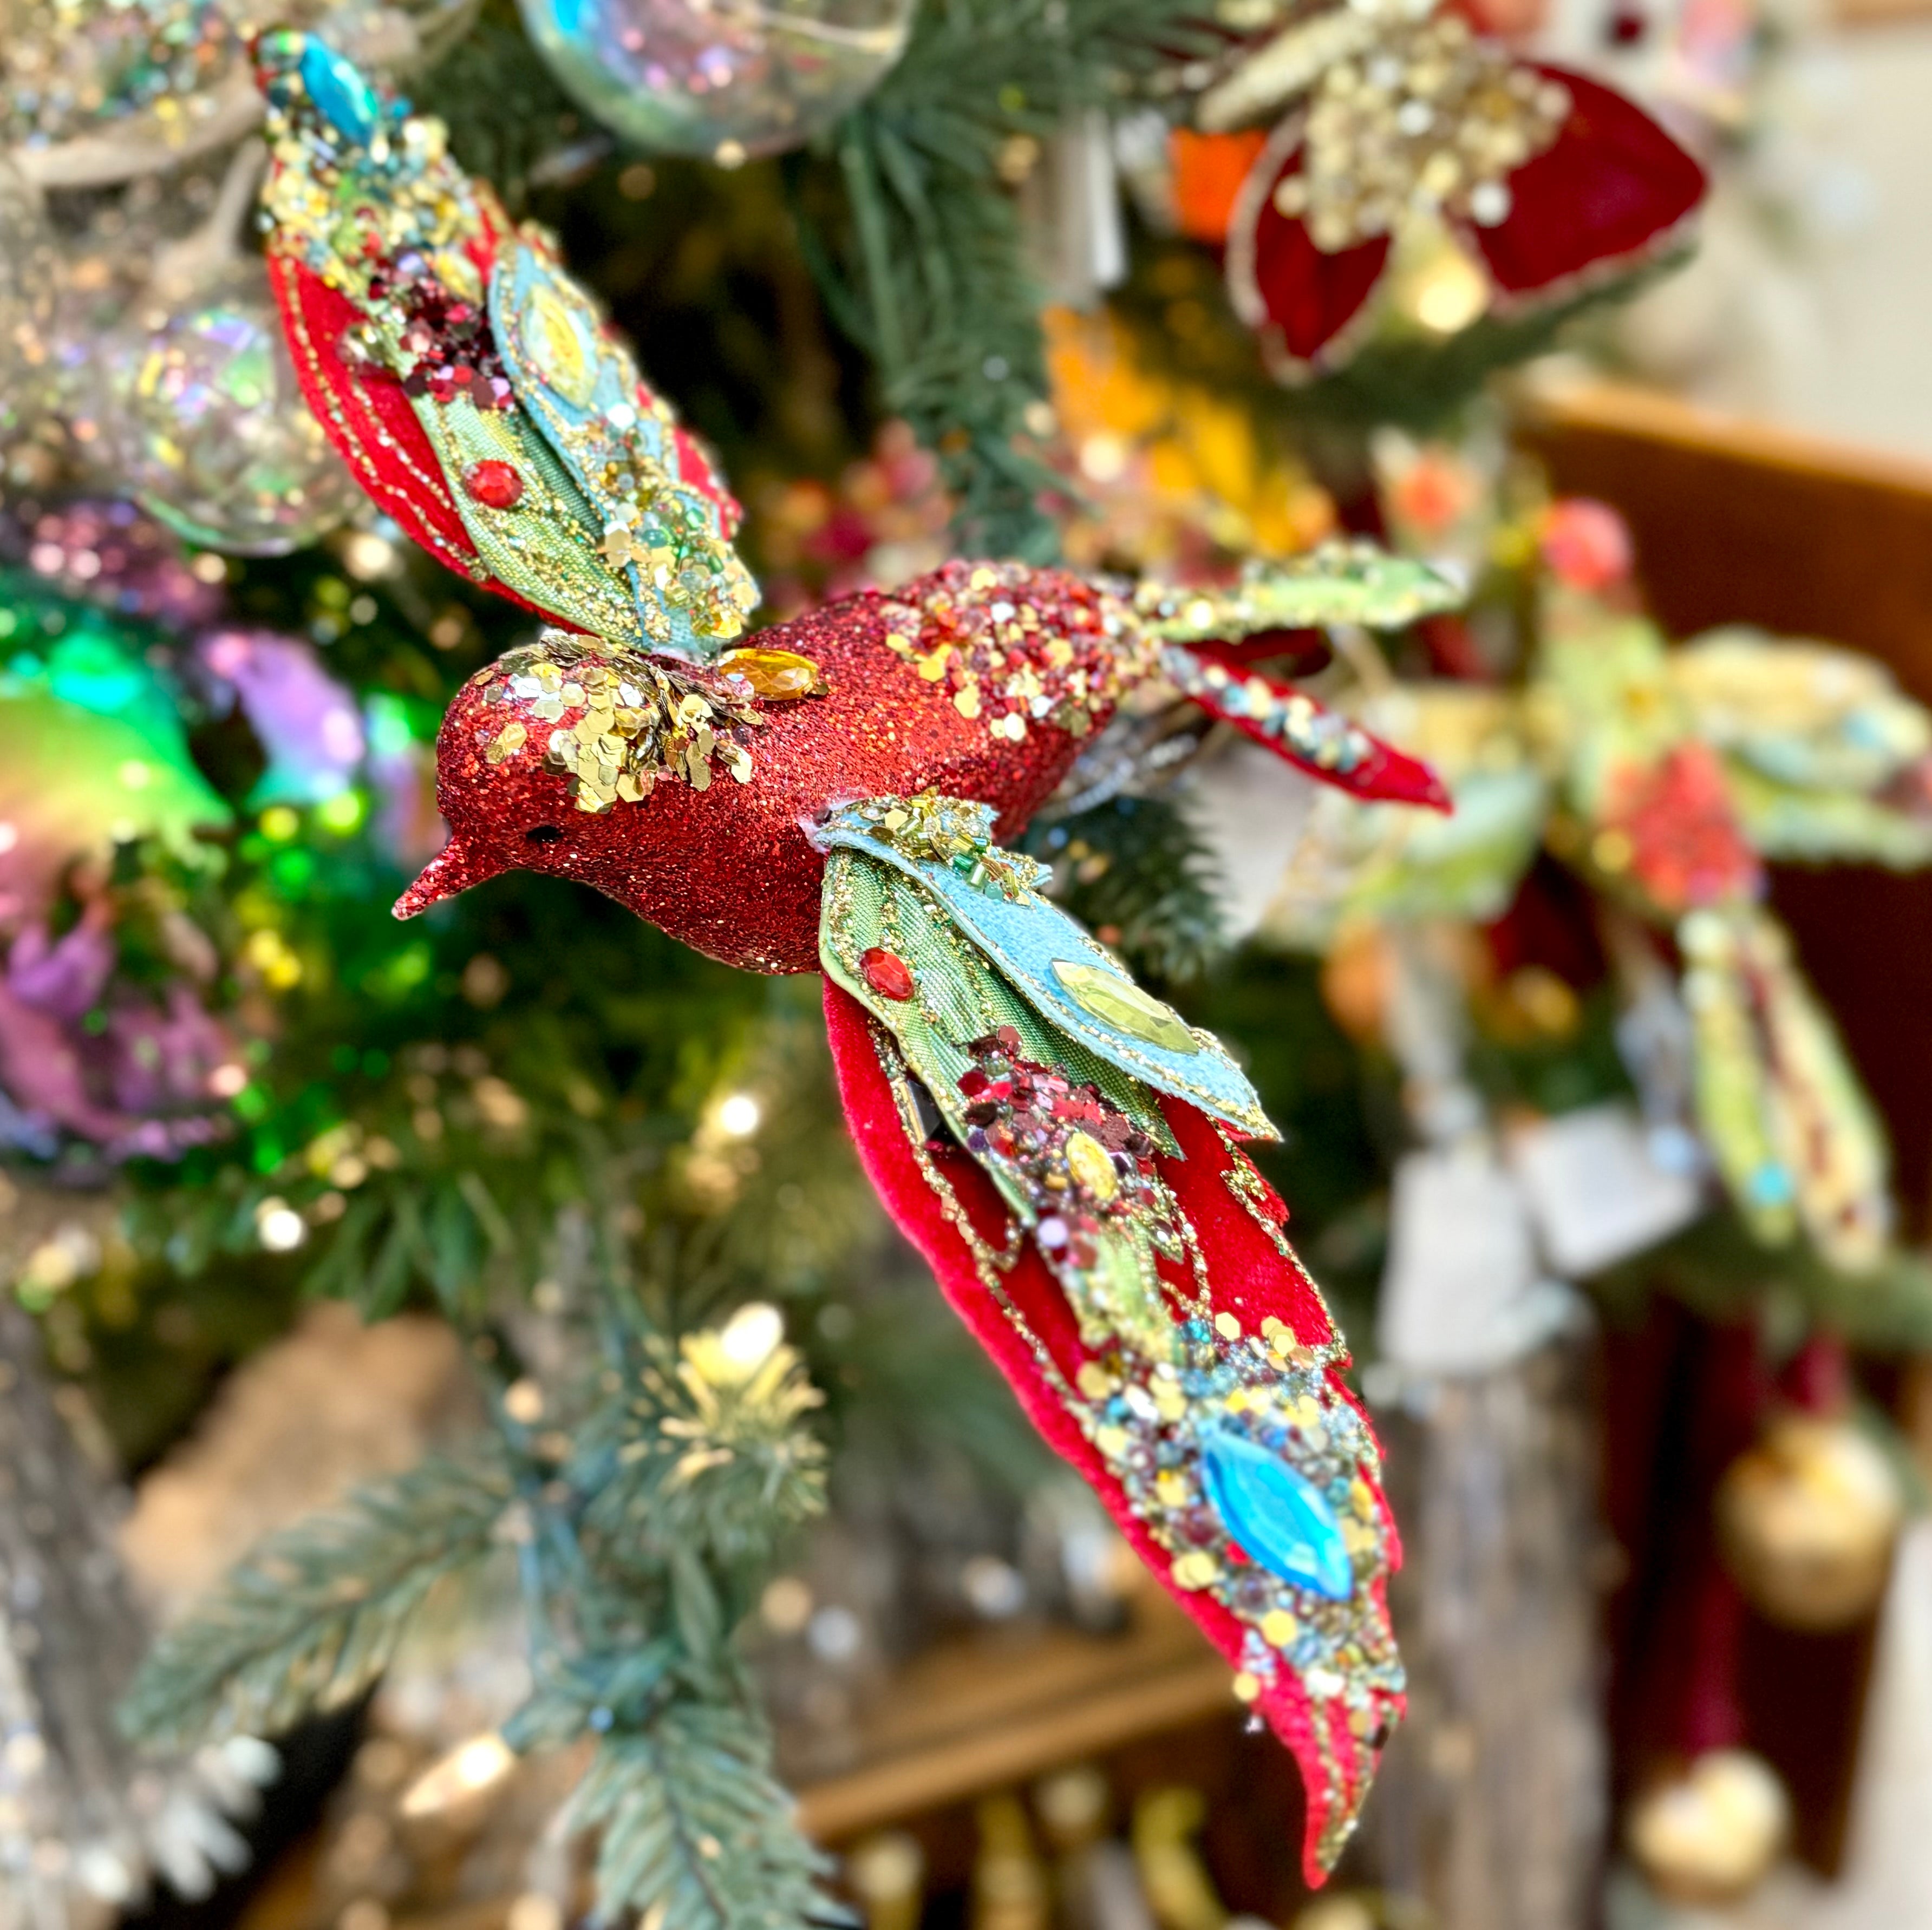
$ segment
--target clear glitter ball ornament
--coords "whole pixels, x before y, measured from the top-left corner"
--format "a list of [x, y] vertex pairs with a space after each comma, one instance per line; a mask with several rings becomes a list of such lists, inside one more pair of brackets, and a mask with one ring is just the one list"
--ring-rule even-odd
[[520, 0], [526, 26], [561, 84], [598, 121], [626, 139], [652, 151], [709, 157], [726, 165], [800, 145], [865, 96], [902, 55], [914, 0]]
[[242, 37], [219, 0], [0, 0], [0, 145], [38, 148], [76, 139], [136, 117], [152, 117], [154, 130], [170, 140], [188, 140], [197, 123], [216, 113], [218, 92], [239, 74]]
[[50, 337], [61, 265], [36, 189], [3, 157], [0, 157], [0, 447], [29, 432], [49, 408], [55, 377]]
[[303, 400], [260, 263], [238, 262], [148, 332], [126, 337], [106, 370], [100, 440], [118, 466], [120, 486], [189, 541], [239, 555], [283, 554], [312, 542], [346, 520], [358, 498], [353, 481]]

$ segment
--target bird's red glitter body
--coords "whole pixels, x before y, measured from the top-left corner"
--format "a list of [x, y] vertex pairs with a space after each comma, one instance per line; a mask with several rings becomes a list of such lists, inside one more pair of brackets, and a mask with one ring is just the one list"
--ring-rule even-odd
[[[1090, 729], [1106, 721], [1115, 689], [1102, 654], [1113, 642], [1102, 629], [1111, 599], [1064, 572], [952, 564], [890, 596], [869, 592], [756, 635], [758, 649], [795, 652], [816, 663], [828, 688], [824, 696], [764, 706], [768, 726], [752, 736], [752, 776], [742, 784], [722, 775], [701, 792], [680, 781], [660, 781], [647, 799], [595, 814], [578, 811], [541, 752], [552, 725], [532, 719], [522, 751], [493, 765], [482, 748], [519, 708], [488, 703], [484, 690], [466, 685], [448, 709], [438, 743], [439, 802], [453, 833], [450, 845], [398, 907], [406, 913], [515, 865], [582, 880], [710, 958], [770, 974], [816, 971], [823, 860], [806, 830], [832, 803], [934, 789], [993, 805], [1001, 840], [1016, 837], [1073, 762], [1081, 740], [1057, 722], [1033, 717], [1019, 739], [994, 734], [996, 699], [973, 718], [962, 713], [953, 684], [928, 677], [885, 640], [890, 634], [928, 651], [947, 613], [1000, 598], [1034, 613], [1026, 655], [1072, 638], [1097, 670], [1087, 678], [1083, 713]], [[1050, 698], [1058, 685], [1050, 668], [1042, 677]]]

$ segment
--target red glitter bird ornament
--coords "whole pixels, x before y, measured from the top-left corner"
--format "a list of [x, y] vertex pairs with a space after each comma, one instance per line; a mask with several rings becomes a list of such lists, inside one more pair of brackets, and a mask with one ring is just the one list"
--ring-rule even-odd
[[1368, 324], [1370, 303], [1401, 235], [1418, 223], [1439, 223], [1484, 287], [1489, 307], [1504, 310], [1558, 298], [1589, 281], [1624, 274], [1675, 246], [1708, 186], [1702, 168], [1647, 114], [1612, 89], [1570, 70], [1520, 61], [1438, 0], [1352, 0], [1294, 22], [1202, 100], [1199, 120], [1211, 132], [1244, 127], [1296, 101], [1259, 153], [1236, 197], [1228, 232], [1228, 285], [1238, 313], [1261, 332], [1280, 374], [1295, 381], [1346, 362]]
[[1346, 1350], [1282, 1234], [1285, 1211], [1239, 1149], [1243, 1137], [1274, 1136], [1246, 1080], [1214, 1039], [1138, 989], [1108, 954], [1040, 893], [1043, 868], [994, 841], [1020, 830], [1133, 685], [1159, 677], [1316, 775], [1361, 795], [1444, 803], [1434, 775], [1292, 688], [1249, 672], [1235, 639], [1326, 622], [1396, 623], [1456, 601], [1442, 578], [1362, 547], [1339, 547], [1219, 592], [1144, 588], [1130, 598], [1052, 569], [956, 562], [893, 593], [868, 593], [740, 642], [755, 592], [730, 545], [736, 505], [538, 235], [514, 230], [446, 156], [440, 127], [385, 100], [319, 40], [279, 32], [257, 54], [274, 139], [270, 259], [311, 403], [373, 495], [438, 556], [551, 619], [537, 638], [472, 676], [451, 706], [438, 742], [439, 798], [452, 837], [397, 907], [405, 916], [514, 865], [583, 880], [707, 955], [765, 972], [820, 970], [842, 1097], [868, 1173], [1045, 1434], [1093, 1484], [1126, 1536], [1238, 1670], [1236, 1685], [1296, 1752], [1310, 1794], [1306, 1863], [1318, 1881], [1346, 1841], [1402, 1699], [1384, 1596], [1398, 1550], [1371, 1429], [1340, 1378]]

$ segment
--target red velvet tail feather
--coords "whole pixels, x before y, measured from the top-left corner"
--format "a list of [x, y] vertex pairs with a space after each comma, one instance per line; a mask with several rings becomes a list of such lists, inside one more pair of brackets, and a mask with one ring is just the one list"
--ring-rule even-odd
[[[1304, 1862], [1310, 1882], [1322, 1882], [1352, 1829], [1382, 1746], [1404, 1706], [1386, 1612], [1386, 1572], [1400, 1557], [1394, 1527], [1376, 1479], [1377, 1455], [1365, 1421], [1340, 1380], [1341, 1351], [1325, 1307], [1281, 1236], [1284, 1209], [1220, 1126], [1177, 1099], [1162, 1104], [1180, 1156], [1162, 1155], [1159, 1173], [1186, 1214], [1208, 1281], [1216, 1332], [1270, 1334], [1283, 1362], [1314, 1373], [1323, 1421], [1331, 1431], [1357, 1430], [1364, 1449], [1354, 1476], [1351, 1542], [1374, 1541], [1380, 1563], [1342, 1607], [1307, 1593], [1300, 1618], [1280, 1609], [1244, 1620], [1242, 1602], [1280, 1599], [1278, 1585], [1213, 1522], [1174, 1518], [1127, 1490], [1103, 1416], [1084, 1395], [1098, 1364], [1055, 1276], [975, 1160], [951, 1140], [923, 1140], [894, 1043], [856, 1000], [827, 978], [824, 1004], [843, 1104], [864, 1166], [896, 1222], [933, 1266], [943, 1292], [998, 1363], [1041, 1433], [1088, 1479], [1138, 1555], [1237, 1671], [1236, 1683], [1296, 1757], [1308, 1794]], [[1203, 1583], [1214, 1546], [1223, 1569], [1213, 1584]], [[1304, 1395], [1312, 1423], [1318, 1400]]]

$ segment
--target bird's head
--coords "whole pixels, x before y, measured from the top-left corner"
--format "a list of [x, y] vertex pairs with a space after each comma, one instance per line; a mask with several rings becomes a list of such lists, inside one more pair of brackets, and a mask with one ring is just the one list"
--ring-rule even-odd
[[746, 676], [643, 654], [552, 628], [469, 679], [448, 709], [437, 741], [437, 801], [452, 834], [447, 844], [396, 903], [396, 916], [410, 918], [441, 900], [514, 868], [580, 877], [597, 874], [618, 846], [636, 841], [635, 812], [661, 784], [698, 790], [750, 781], [757, 734], [767, 720]]

